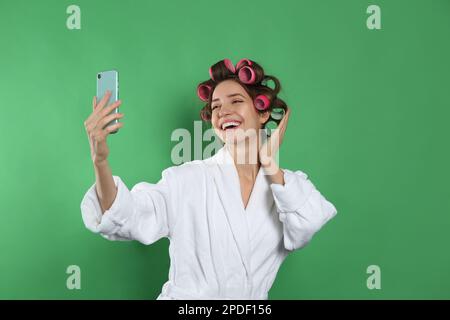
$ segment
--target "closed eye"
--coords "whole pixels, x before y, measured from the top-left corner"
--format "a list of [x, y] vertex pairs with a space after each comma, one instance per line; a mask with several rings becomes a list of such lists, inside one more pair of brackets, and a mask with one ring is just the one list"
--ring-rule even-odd
[[[233, 105], [236, 101], [236, 103], [240, 103], [244, 101], [241, 100], [236, 100], [232, 101]], [[221, 105], [214, 105], [216, 106], [212, 106], [211, 109], [212, 110], [213, 110], [220, 106]]]

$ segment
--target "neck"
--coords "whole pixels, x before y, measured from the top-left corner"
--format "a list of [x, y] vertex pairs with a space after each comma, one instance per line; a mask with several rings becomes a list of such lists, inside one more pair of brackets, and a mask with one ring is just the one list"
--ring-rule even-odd
[[252, 180], [255, 180], [260, 168], [259, 153], [259, 143], [247, 145], [246, 141], [241, 143], [233, 144], [226, 144], [226, 148], [230, 153], [232, 157], [239, 176]]

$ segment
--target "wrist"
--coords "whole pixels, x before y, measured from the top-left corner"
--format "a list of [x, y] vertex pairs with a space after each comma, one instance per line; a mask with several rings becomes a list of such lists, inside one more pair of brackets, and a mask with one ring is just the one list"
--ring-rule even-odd
[[94, 161], [93, 163], [95, 168], [104, 168], [108, 166], [109, 165], [107, 160], [105, 159], [106, 160], [98, 161]]

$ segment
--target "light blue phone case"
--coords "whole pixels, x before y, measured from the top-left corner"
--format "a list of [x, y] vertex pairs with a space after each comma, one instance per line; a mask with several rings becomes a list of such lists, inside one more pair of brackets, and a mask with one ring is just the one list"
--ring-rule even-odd
[[[97, 103], [102, 99], [104, 95], [107, 90], [111, 91], [111, 95], [108, 102], [105, 105], [105, 107], [115, 102], [119, 99], [119, 93], [118, 72], [115, 70], [107, 70], [109, 71], [104, 71], [97, 73], [97, 91], [96, 95], [97, 99]], [[105, 126], [109, 126], [118, 123], [118, 119], [114, 119]], [[117, 113], [119, 112], [119, 108], [115, 108], [110, 114]], [[110, 132], [114, 134], [118, 132], [118, 128], [117, 130]]]

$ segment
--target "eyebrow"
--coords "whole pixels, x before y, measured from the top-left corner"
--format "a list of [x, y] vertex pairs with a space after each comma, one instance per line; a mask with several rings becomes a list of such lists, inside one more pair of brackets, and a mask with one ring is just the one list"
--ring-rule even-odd
[[[232, 97], [240, 95], [241, 97], [245, 99], [245, 98], [242, 94], [238, 93], [233, 93], [235, 94], [231, 94], [226, 97]], [[213, 99], [212, 102], [219, 101], [219, 98], [215, 98], [217, 99]]]

